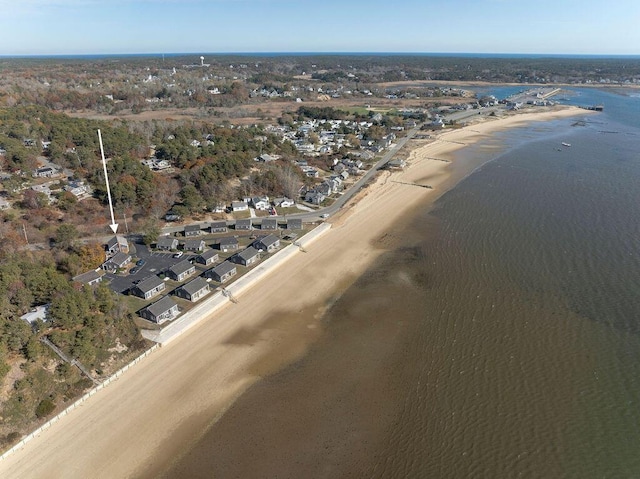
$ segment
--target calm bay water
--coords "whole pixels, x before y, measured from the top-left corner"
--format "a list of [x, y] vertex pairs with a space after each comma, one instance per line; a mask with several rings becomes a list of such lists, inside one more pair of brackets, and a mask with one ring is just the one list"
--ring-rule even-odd
[[347, 291], [325, 318], [325, 335], [303, 360], [255, 385], [166, 476], [171, 477], [385, 477], [397, 478], [484, 477], [598, 478], [640, 477], [640, 138], [640, 97], [580, 89], [570, 100], [580, 104], [605, 103], [605, 113], [577, 119], [561, 120], [504, 132], [460, 152], [459, 164], [492, 159], [439, 199], [431, 211], [417, 211], [398, 229], [398, 247]]

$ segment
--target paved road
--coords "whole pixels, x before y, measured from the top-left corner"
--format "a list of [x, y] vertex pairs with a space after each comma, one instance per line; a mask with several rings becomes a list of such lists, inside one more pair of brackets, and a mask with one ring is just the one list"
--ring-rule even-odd
[[[332, 205], [310, 212], [303, 212], [285, 215], [287, 219], [301, 219], [305, 222], [311, 223], [324, 219], [325, 215], [331, 215], [337, 212], [341, 208], [370, 180], [376, 175], [379, 169], [394, 157], [406, 143], [418, 133], [419, 128], [417, 127], [408, 131], [406, 136], [398, 140], [394, 147], [389, 150], [357, 181], [350, 187], [344, 191]], [[168, 234], [184, 231], [184, 225], [161, 228], [163, 233]], [[228, 224], [233, 224], [233, 221], [229, 221]]]

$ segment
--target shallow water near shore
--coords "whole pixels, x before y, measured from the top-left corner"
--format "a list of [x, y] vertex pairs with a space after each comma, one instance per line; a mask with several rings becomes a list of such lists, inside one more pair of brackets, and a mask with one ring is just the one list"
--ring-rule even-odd
[[[483, 165], [438, 200], [434, 208], [412, 212], [398, 223], [387, 253], [325, 315], [320, 338], [302, 359], [256, 384], [166, 473], [166, 477], [594, 477], [634, 477], [640, 475], [640, 195], [639, 130], [614, 123], [612, 114], [592, 117], [577, 126], [572, 120], [561, 120], [500, 133], [458, 153], [452, 181]], [[507, 151], [492, 162], [497, 147]]]

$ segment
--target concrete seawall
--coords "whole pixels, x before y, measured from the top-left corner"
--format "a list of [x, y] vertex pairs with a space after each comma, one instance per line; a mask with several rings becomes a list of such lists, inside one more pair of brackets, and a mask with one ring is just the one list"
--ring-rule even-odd
[[240, 278], [225, 288], [226, 294], [221, 291], [212, 295], [186, 313], [182, 315], [161, 330], [142, 330], [142, 336], [161, 345], [166, 345], [191, 328], [199, 323], [212, 313], [228, 304], [232, 300], [274, 270], [281, 264], [292, 256], [301, 252], [302, 249], [327, 232], [332, 226], [328, 223], [324, 223], [308, 233], [293, 244], [287, 246], [262, 262]]
[[137, 364], [156, 350], [160, 345], [156, 344], [129, 363], [98, 385], [87, 392], [55, 416], [50, 419], [38, 428], [22, 438], [19, 442], [9, 449], [4, 452], [0, 457], [1, 461], [23, 447], [29, 442], [54, 425], [58, 422], [65, 416], [82, 405], [86, 401], [111, 383], [116, 380], [132, 367]]
[[211, 296], [169, 325], [160, 331], [142, 330], [143, 337], [158, 343], [122, 368], [110, 377], [83, 395], [62, 411], [32, 432], [24, 437], [15, 445], [0, 455], [0, 461], [22, 448], [34, 438], [58, 422], [64, 417], [108, 385], [122, 376], [128, 369], [137, 364], [160, 347], [175, 339], [183, 333], [200, 322], [213, 312], [229, 303], [231, 297], [239, 295], [274, 270], [285, 261], [328, 231], [332, 226], [327, 223], [323, 223], [295, 243], [284, 248], [271, 256], [226, 288], [227, 297], [221, 291]]

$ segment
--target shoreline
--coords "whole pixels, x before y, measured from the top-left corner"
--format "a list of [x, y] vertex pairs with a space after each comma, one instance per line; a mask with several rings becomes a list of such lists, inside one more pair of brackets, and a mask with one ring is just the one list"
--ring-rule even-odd
[[[180, 340], [161, 348], [99, 394], [86, 400], [88, 405], [69, 415], [0, 463], [0, 475], [8, 477], [72, 477], [95, 473], [96, 477], [151, 476], [166, 469], [166, 458], [178, 458], [217, 420], [250, 385], [301, 357], [322, 332], [321, 318], [328, 307], [386, 251], [393, 246], [393, 228], [417, 206], [426, 207], [466, 175], [453, 175], [448, 162], [433, 160], [476, 142], [495, 132], [532, 122], [590, 114], [585, 110], [571, 108], [520, 114], [474, 124], [464, 128], [439, 133], [433, 141], [412, 149], [408, 159], [409, 167], [402, 171], [381, 172], [374, 183], [354, 197], [330, 222], [333, 226], [329, 232], [308, 246], [308, 254], [295, 255], [248, 291], [238, 294], [239, 304], [228, 304], [182, 336]], [[407, 183], [428, 183], [433, 189], [417, 188]]]

